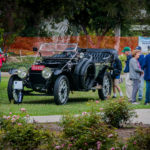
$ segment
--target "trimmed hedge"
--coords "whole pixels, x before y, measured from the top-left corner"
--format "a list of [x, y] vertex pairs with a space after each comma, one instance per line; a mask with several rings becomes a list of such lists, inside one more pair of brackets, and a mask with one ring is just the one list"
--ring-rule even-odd
[[3, 65], [1, 69], [2, 72], [9, 72], [10, 69], [16, 69], [23, 66], [27, 68], [28, 68], [32, 65], [30, 64], [33, 64], [35, 58], [33, 57], [24, 57], [20, 58], [19, 56], [15, 57], [17, 61], [16, 63], [14, 59], [14, 61], [9, 61], [9, 57], [8, 56], [8, 60], [5, 64], [4, 62]]

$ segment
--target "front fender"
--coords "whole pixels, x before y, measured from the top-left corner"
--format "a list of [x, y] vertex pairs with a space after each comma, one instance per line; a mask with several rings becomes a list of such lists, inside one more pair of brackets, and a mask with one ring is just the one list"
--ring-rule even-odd
[[54, 75], [58, 76], [59, 75], [63, 72], [61, 71], [63, 70], [59, 69], [54, 71]]

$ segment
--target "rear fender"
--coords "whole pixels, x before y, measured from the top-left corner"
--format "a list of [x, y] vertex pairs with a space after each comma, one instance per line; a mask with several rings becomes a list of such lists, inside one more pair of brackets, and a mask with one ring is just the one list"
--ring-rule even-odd
[[103, 80], [103, 78], [106, 72], [110, 72], [108, 71], [108, 67], [104, 67], [100, 72], [99, 70], [98, 76], [97, 74], [96, 81], [100, 84], [102, 84]]

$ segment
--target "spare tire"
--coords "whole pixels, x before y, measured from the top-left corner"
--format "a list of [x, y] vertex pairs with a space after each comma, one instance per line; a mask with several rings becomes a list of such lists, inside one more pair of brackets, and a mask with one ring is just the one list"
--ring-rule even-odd
[[80, 78], [81, 88], [84, 89], [88, 90], [91, 89], [95, 80], [95, 76], [96, 72], [95, 64], [90, 60], [89, 60], [86, 62], [85, 63], [82, 68], [80, 72]]
[[78, 90], [81, 88], [80, 83], [80, 74], [81, 70], [84, 65], [88, 60], [87, 58], [83, 58], [77, 65], [75, 68], [74, 72], [74, 76], [73, 81], [74, 81], [75, 89]]
[[80, 73], [81, 67], [83, 67], [84, 63], [89, 60], [87, 58], [83, 58], [77, 65], [75, 68], [74, 73], [74, 74], [79, 75]]

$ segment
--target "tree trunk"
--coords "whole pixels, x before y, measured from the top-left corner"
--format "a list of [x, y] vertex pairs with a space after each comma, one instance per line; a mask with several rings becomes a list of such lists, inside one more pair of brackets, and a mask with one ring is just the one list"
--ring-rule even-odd
[[86, 28], [83, 24], [82, 26], [83, 30], [85, 35], [86, 35], [86, 48], [88, 48], [88, 33]]
[[115, 46], [114, 48], [119, 52], [120, 44], [120, 37], [121, 33], [120, 26], [119, 24], [118, 27], [117, 25], [114, 31], [115, 31], [115, 43], [116, 41]]

